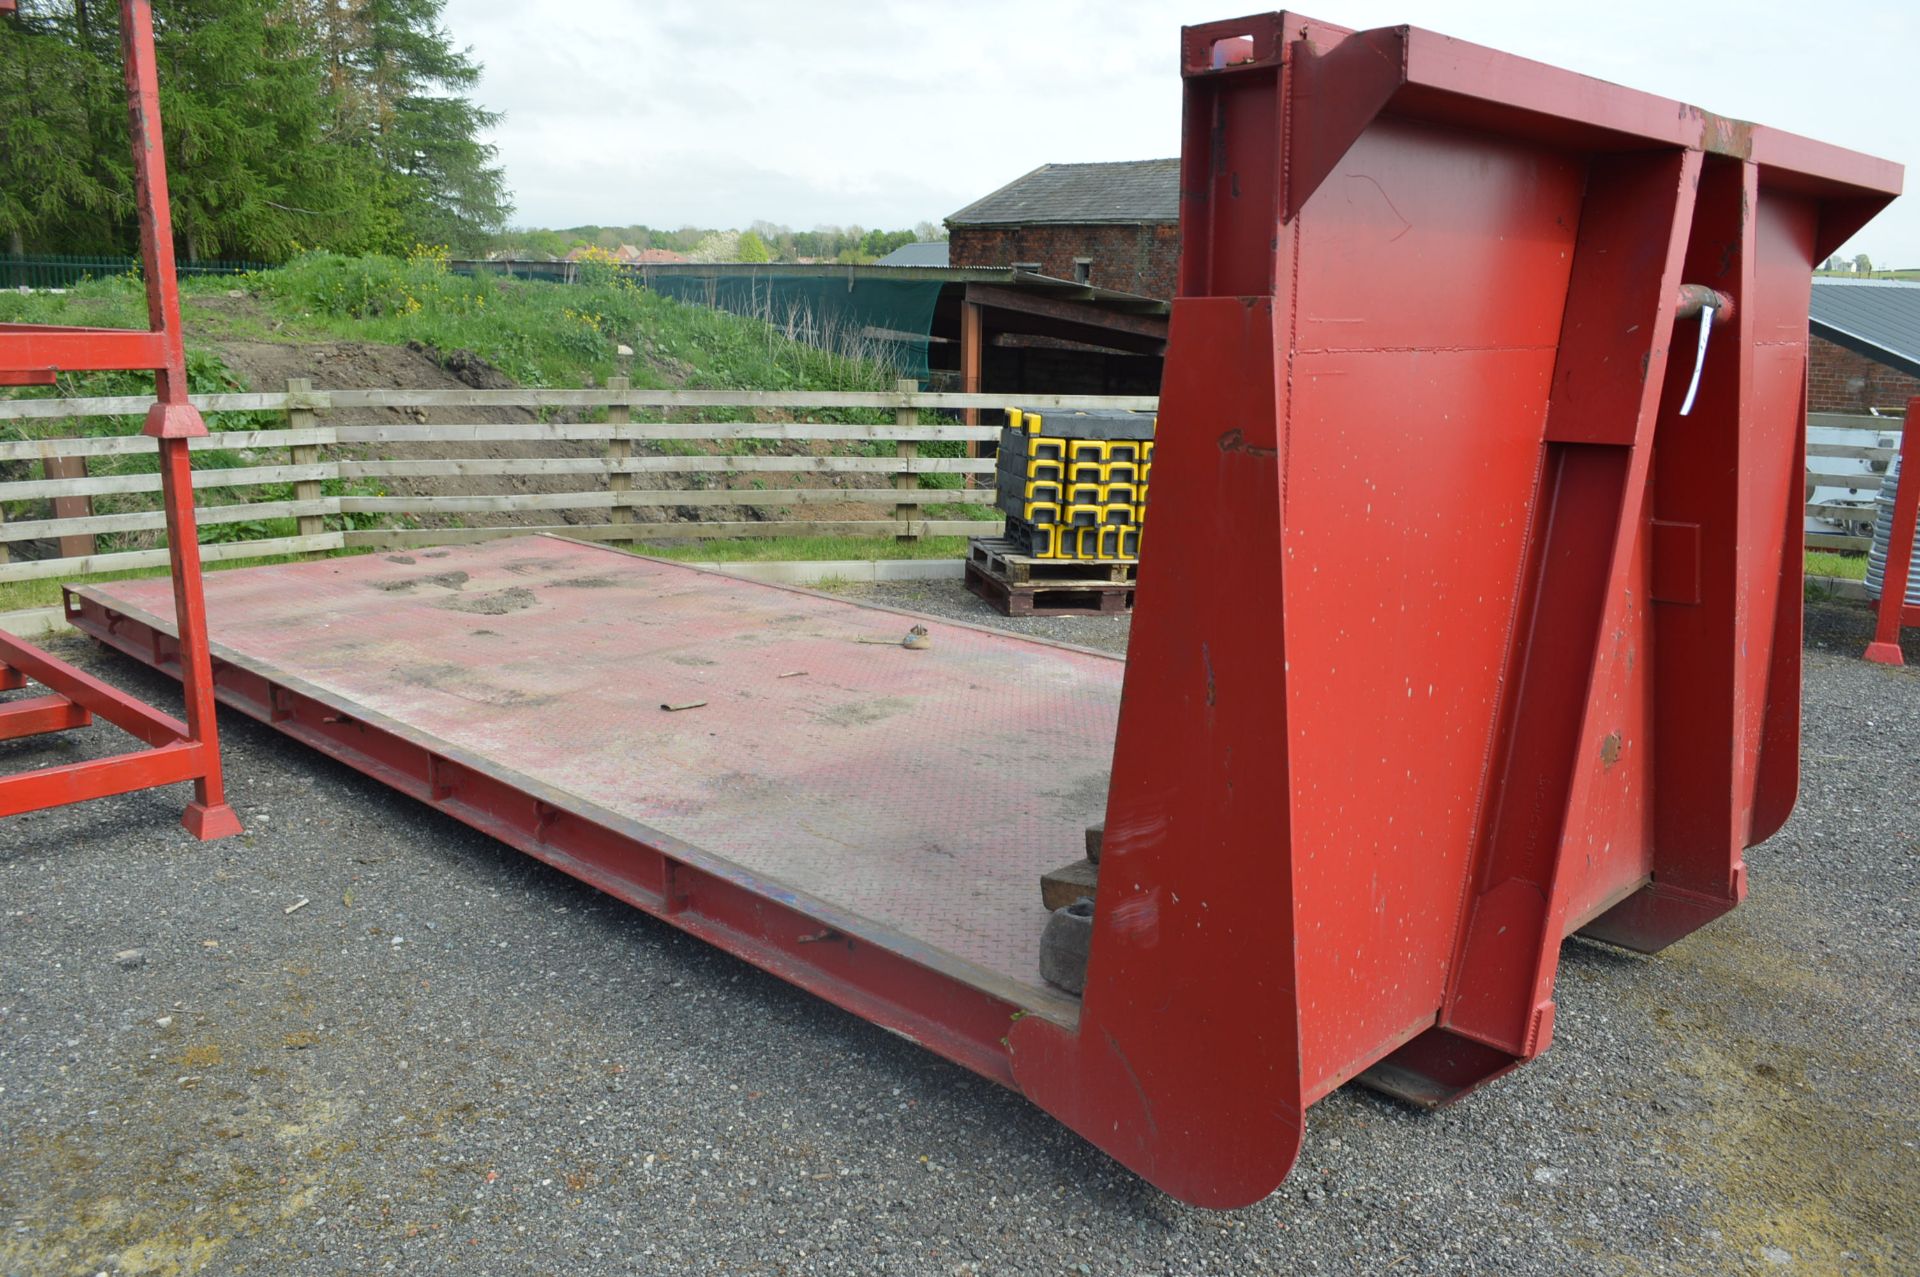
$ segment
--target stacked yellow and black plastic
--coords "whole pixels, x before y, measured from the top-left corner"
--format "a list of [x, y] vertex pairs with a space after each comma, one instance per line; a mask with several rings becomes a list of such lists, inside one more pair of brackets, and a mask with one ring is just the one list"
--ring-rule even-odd
[[1052, 559], [1134, 559], [1138, 556], [1152, 463], [1156, 418], [1149, 414], [1114, 411], [1009, 411], [1009, 421], [1000, 434], [996, 504], [1007, 514], [1008, 535], [1034, 556]]

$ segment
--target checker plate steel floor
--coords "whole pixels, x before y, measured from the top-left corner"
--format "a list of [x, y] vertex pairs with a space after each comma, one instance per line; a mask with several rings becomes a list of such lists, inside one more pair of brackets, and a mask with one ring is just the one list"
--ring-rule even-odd
[[[1040, 875], [1081, 855], [1085, 827], [1103, 817], [1124, 664], [1115, 657], [735, 578], [550, 536], [213, 573], [205, 582], [215, 657], [395, 724], [409, 737], [452, 749], [570, 809], [608, 811], [666, 836], [783, 897], [822, 902], [836, 915], [857, 918], [867, 939], [934, 963], [977, 988], [1047, 1015], [1070, 1016], [1077, 1003], [1039, 980]], [[163, 579], [90, 586], [84, 593], [110, 608], [172, 624], [170, 585]], [[898, 643], [916, 619], [931, 631], [931, 648], [912, 652]]]

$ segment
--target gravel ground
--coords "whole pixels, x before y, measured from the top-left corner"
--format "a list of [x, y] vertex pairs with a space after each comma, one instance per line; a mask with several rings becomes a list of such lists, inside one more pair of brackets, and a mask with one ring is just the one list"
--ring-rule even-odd
[[[1349, 1273], [1913, 1272], [1920, 1269], [1920, 939], [1913, 914], [1920, 834], [1920, 674], [1860, 664], [1864, 611], [1821, 606], [1810, 619], [1802, 803], [1787, 830], [1751, 854], [1748, 904], [1653, 960], [1571, 942], [1562, 961], [1554, 1048], [1533, 1064], [1451, 1110], [1425, 1115], [1351, 1088], [1314, 1107], [1300, 1164], [1273, 1198], [1241, 1213], [1209, 1214], [1169, 1202], [1021, 1100], [243, 720], [225, 722], [228, 768], [246, 836], [197, 846], [177, 827], [178, 789], [16, 818], [0, 827], [0, 1273]], [[952, 583], [848, 589], [844, 594], [1004, 625]], [[110, 751], [114, 733], [101, 729], [0, 747], [0, 772]], [[1123, 643], [1124, 621], [1033, 619], [1008, 628], [1110, 648]], [[116, 682], [166, 702], [172, 685], [72, 640], [63, 646]]]

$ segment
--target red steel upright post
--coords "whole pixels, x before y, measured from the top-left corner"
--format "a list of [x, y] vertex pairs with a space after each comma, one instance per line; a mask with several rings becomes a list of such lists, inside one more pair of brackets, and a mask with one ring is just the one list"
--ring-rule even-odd
[[1891, 665], [1904, 665], [1899, 633], [1903, 626], [1920, 626], [1920, 605], [1907, 603], [1916, 541], [1916, 524], [1920, 522], [1920, 440], [1920, 396], [1908, 400], [1901, 445], [1900, 481], [1896, 491], [1887, 556], [1882, 581], [1875, 636], [1863, 655], [1867, 661]]
[[[53, 384], [60, 371], [133, 369], [154, 371], [157, 396], [143, 431], [157, 440], [176, 615], [179, 621], [179, 659], [186, 713], [184, 725], [157, 713], [14, 638], [0, 636], [0, 663], [41, 682], [75, 706], [97, 711], [155, 747], [146, 752], [0, 779], [0, 816], [155, 785], [193, 779], [196, 791], [182, 822], [197, 838], [212, 839], [239, 832], [238, 819], [224, 798], [188, 442], [208, 431], [188, 396], [155, 61], [150, 0], [122, 0], [120, 30], [149, 325], [145, 332], [0, 324], [0, 384]], [[0, 12], [14, 9], [13, 0], [0, 0]]]

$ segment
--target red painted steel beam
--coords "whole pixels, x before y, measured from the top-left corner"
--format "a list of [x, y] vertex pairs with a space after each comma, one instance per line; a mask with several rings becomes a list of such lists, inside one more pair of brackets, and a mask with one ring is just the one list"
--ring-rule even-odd
[[1920, 523], [1920, 441], [1920, 396], [1908, 401], [1901, 446], [1901, 469], [1878, 607], [1875, 637], [1864, 653], [1865, 660], [1888, 665], [1903, 665], [1904, 658], [1899, 642], [1902, 625], [1920, 625], [1920, 608], [1906, 604], [1916, 542], [1916, 525]]
[[206, 746], [198, 742], [182, 741], [152, 749], [50, 768], [0, 778], [0, 817], [4, 817], [192, 780], [203, 771]]
[[87, 726], [93, 718], [84, 708], [59, 695], [47, 695], [0, 704], [0, 741]]
[[[1633, 784], [1634, 768], [1617, 766], [1626, 738], [1614, 707], [1629, 673], [1617, 667], [1628, 652], [1603, 632], [1611, 600], [1630, 596], [1655, 424], [1668, 371], [1668, 347], [1680, 307], [1682, 260], [1687, 245], [1702, 154], [1669, 151], [1598, 159], [1576, 247], [1546, 423], [1542, 501], [1527, 573], [1526, 630], [1510, 656], [1512, 696], [1500, 735], [1505, 757], [1459, 939], [1441, 1023], [1390, 1056], [1367, 1080], [1417, 1103], [1450, 1100], [1544, 1050], [1552, 1039], [1552, 989], [1569, 901], [1557, 878], [1570, 848], [1587, 843], [1585, 820], [1599, 794]], [[1643, 378], [1611, 378], [1610, 366], [1645, 368]], [[1615, 752], [1597, 767], [1584, 755], [1596, 747]], [[1480, 1068], [1462, 1071], [1462, 1052], [1480, 1056]], [[1644, 269], [1622, 272], [1618, 264], [1638, 257]], [[1493, 1051], [1478, 1053], [1458, 1037]]]
[[146, 705], [114, 687], [37, 648], [18, 637], [0, 631], [0, 661], [10, 667], [152, 746], [170, 745], [190, 737], [185, 723]]
[[0, 357], [9, 371], [40, 374], [108, 370], [153, 370], [165, 367], [168, 357], [168, 340], [162, 334], [127, 330], [65, 330], [38, 328], [19, 331], [12, 326], [0, 326]]

